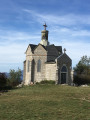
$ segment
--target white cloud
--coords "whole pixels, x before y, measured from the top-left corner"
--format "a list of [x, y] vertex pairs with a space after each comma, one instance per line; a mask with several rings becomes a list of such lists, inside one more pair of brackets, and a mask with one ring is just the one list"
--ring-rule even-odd
[[76, 30], [78, 31], [73, 31], [72, 36], [89, 36], [90, 38], [90, 31], [88, 30]]
[[70, 36], [74, 38], [75, 37], [90, 37], [90, 30], [81, 29], [80, 31], [80, 29], [76, 29], [65, 27], [53, 27], [55, 28], [50, 28], [50, 32], [52, 33], [59, 34], [57, 35], [61, 34], [63, 37], [65, 35]]
[[23, 61], [24, 61], [24, 53], [26, 49], [27, 45], [21, 44], [22, 45], [18, 44], [20, 45], [16, 44], [10, 44], [12, 45], [4, 46], [0, 46], [0, 63], [14, 63], [18, 62], [16, 63]]
[[39, 22], [42, 23], [45, 21], [50, 25], [56, 25], [54, 24], [59, 25], [64, 25], [65, 27], [65, 25], [69, 26], [73, 25], [88, 24], [90, 25], [90, 15], [81, 15], [69, 14], [71, 13], [67, 14], [58, 16], [57, 15], [45, 14], [41, 14], [31, 10], [25, 9], [23, 9], [23, 11], [29, 13], [28, 15], [32, 15], [33, 18]]
[[[33, 35], [25, 32], [13, 31], [2, 30], [2, 32], [0, 32], [0, 39], [1, 39], [0, 43], [3, 43], [8, 42], [6, 41], [11, 42], [17, 42], [15, 41], [21, 42], [19, 41], [24, 42], [27, 40], [28, 42], [28, 40], [39, 39], [40, 37], [40, 35], [37, 35], [35, 32]], [[4, 34], [3, 35], [3, 33], [4, 33]], [[4, 42], [4, 41], [5, 41], [6, 42]]]
[[24, 54], [28, 45], [28, 44], [32, 43], [33, 44], [38, 44], [39, 41], [41, 37], [40, 35], [36, 33], [31, 35], [29, 33], [14, 31], [0, 30], [0, 63], [3, 63], [3, 65], [6, 63], [20, 63], [24, 61], [25, 59], [25, 54]]

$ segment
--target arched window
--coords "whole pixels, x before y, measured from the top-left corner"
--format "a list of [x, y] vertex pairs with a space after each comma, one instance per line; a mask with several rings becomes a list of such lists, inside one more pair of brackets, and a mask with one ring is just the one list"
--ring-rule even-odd
[[61, 72], [67, 72], [67, 70], [66, 66], [63, 66], [61, 70]]
[[37, 72], [41, 72], [41, 60], [39, 59], [37, 63]]
[[30, 61], [28, 59], [27, 68], [27, 72], [31, 71], [30, 70]]

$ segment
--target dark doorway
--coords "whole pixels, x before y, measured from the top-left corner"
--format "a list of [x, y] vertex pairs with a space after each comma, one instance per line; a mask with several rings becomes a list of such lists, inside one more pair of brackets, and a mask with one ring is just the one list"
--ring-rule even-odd
[[61, 70], [61, 84], [66, 84], [67, 78], [67, 67], [64, 65]]
[[66, 73], [61, 73], [61, 84], [65, 84], [66, 82]]

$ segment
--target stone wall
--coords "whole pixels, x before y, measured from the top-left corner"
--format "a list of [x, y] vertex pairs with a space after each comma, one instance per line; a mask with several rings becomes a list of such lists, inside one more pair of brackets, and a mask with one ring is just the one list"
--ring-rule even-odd
[[[45, 49], [40, 45], [35, 49], [33, 58], [35, 61], [35, 72], [34, 70], [35, 74], [34, 81], [35, 83], [38, 82], [42, 81], [45, 77], [45, 63], [47, 60], [47, 53]], [[38, 60], [41, 60], [41, 72], [37, 72], [37, 66]]]
[[[25, 76], [25, 80], [24, 84], [26, 85], [30, 84], [31, 80], [31, 65], [33, 58], [33, 54], [30, 47], [29, 45], [26, 51], [26, 63], [25, 70], [26, 68], [25, 73], [26, 71]], [[28, 61], [30, 61], [29, 70], [28, 72]]]
[[[34, 56], [35, 64], [35, 75], [34, 82], [38, 82], [42, 81], [45, 77], [45, 64], [47, 56], [36, 56], [38, 57]], [[39, 73], [37, 70], [37, 66], [38, 60], [41, 60], [41, 71]]]
[[45, 69], [46, 67], [45, 72], [45, 79], [48, 80], [52, 80], [56, 81], [56, 63], [53, 64], [51, 63], [47, 64], [46, 63]]
[[26, 59], [23, 63], [23, 85], [25, 83], [26, 73]]

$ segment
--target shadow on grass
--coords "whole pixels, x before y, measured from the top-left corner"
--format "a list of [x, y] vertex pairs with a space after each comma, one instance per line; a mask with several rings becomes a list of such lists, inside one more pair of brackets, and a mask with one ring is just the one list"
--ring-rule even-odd
[[[0, 93], [3, 93], [8, 92], [10, 90], [21, 89], [15, 86], [14, 87], [10, 86], [6, 86], [4, 87], [0, 87]], [[2, 94], [0, 94], [0, 95], [1, 95]]]

